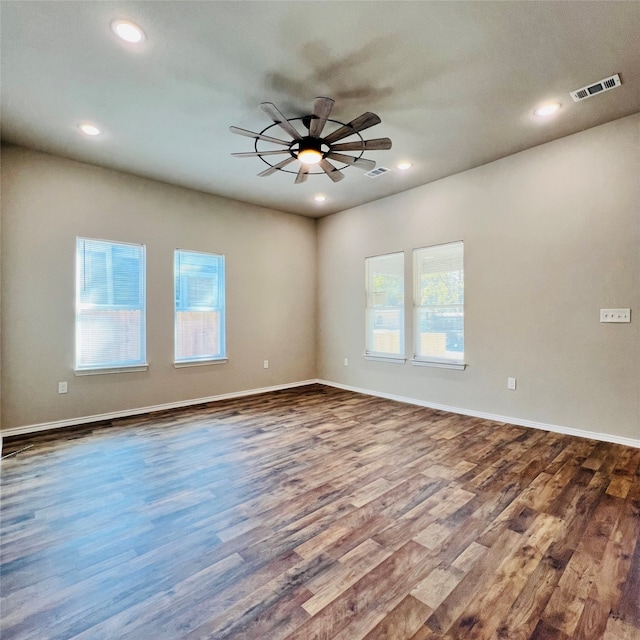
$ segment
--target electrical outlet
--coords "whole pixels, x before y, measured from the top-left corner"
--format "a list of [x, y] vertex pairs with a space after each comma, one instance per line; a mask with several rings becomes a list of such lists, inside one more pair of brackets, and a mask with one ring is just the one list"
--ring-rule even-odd
[[264, 369], [268, 369], [269, 367], [269, 360], [264, 360], [263, 365]]
[[65, 381], [60, 381], [62, 382], [58, 382], [58, 393], [61, 394], [66, 394], [68, 391], [68, 383]]
[[516, 390], [516, 382], [517, 384], [516, 378], [510, 377], [508, 377], [507, 382], [507, 388], [510, 390]]
[[600, 309], [600, 323], [630, 323], [630, 309]]
[[349, 362], [348, 358], [344, 358], [344, 366], [347, 367], [349, 366]]

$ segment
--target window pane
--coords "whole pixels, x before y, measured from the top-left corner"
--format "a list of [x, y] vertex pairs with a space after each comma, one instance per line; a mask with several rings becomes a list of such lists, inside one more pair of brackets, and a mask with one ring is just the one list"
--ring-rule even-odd
[[140, 306], [141, 303], [140, 296], [142, 292], [139, 284], [141, 280], [140, 275], [140, 262], [137, 256], [131, 254], [130, 247], [114, 247], [112, 252], [113, 256], [114, 301], [115, 305], [136, 306]]
[[76, 319], [77, 355], [76, 368], [105, 368], [144, 363], [140, 329], [141, 319], [141, 311], [97, 309], [80, 309]]
[[367, 353], [399, 356], [404, 354], [404, 253], [396, 253], [367, 258], [365, 262], [366, 272], [366, 349]]
[[145, 246], [78, 238], [76, 244], [76, 370], [125, 367], [145, 364], [145, 280], [144, 276], [145, 260]]
[[224, 256], [213, 254], [175, 250], [175, 362], [185, 362], [221, 358], [226, 356], [225, 339]]
[[417, 358], [451, 361], [462, 361], [464, 352], [464, 288], [463, 243], [458, 242], [414, 250], [415, 306], [415, 317], [416, 337], [415, 352]]

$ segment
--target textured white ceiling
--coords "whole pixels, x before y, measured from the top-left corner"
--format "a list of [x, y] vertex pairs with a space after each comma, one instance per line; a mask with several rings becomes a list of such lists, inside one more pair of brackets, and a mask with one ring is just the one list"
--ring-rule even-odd
[[[34, 2], [3, 0], [1, 6], [2, 137], [4, 141], [285, 211], [316, 217], [378, 199], [640, 110], [640, 2], [520, 2], [288, 1]], [[390, 136], [394, 148], [364, 154], [391, 170], [399, 160], [408, 159], [415, 165], [407, 172], [394, 171], [372, 180], [355, 167], [345, 169], [345, 179], [335, 185], [324, 175], [311, 176], [305, 184], [293, 185], [294, 175], [280, 172], [266, 178], [255, 175], [266, 167], [259, 158], [232, 158], [230, 153], [253, 150], [253, 140], [229, 133], [230, 124], [258, 132], [271, 123], [257, 107], [262, 101], [274, 102], [288, 118], [309, 114], [314, 96], [328, 96], [337, 100], [331, 117], [345, 123], [367, 110], [379, 114], [383, 123], [363, 132], [365, 138]], [[115, 18], [132, 19], [145, 29], [148, 39], [139, 49], [124, 45], [113, 37], [108, 24]], [[574, 104], [568, 92], [616, 73], [621, 75], [623, 87]], [[556, 117], [542, 122], [531, 111], [542, 100], [556, 100], [563, 105]], [[78, 133], [77, 123], [84, 120], [96, 121], [106, 132], [98, 139], [87, 139]], [[321, 191], [328, 199], [320, 206], [311, 197]]]

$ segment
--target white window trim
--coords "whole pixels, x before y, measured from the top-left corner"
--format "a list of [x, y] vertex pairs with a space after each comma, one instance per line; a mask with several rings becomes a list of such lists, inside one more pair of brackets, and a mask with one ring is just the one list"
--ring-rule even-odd
[[398, 356], [382, 354], [370, 353], [368, 352], [363, 354], [364, 360], [403, 364], [406, 362], [407, 358], [402, 356]]
[[[149, 367], [147, 360], [147, 265], [146, 244], [122, 241], [107, 240], [100, 238], [91, 238], [83, 236], [76, 236], [76, 288], [75, 297], [74, 330], [76, 337], [74, 341], [74, 375], [78, 376], [147, 371]], [[140, 312], [141, 316], [140, 322], [143, 362], [139, 361], [128, 364], [120, 364], [113, 366], [93, 366], [77, 367], [78, 356], [77, 352], [78, 346], [77, 333], [78, 305], [77, 258], [78, 240], [107, 244], [111, 246], [118, 245], [125, 245], [142, 248], [142, 259], [140, 263], [142, 283], [141, 305], [131, 308]], [[107, 285], [112, 286], [111, 280]]]
[[403, 300], [402, 305], [398, 306], [402, 321], [400, 331], [400, 343], [401, 351], [394, 353], [382, 353], [366, 350], [367, 345], [369, 338], [369, 311], [375, 308], [369, 306], [368, 295], [368, 267], [370, 260], [395, 255], [401, 255], [403, 263], [403, 270], [405, 265], [405, 252], [403, 250], [383, 254], [365, 257], [365, 347], [364, 358], [368, 360], [398, 363], [404, 364], [406, 361], [406, 341], [405, 330], [406, 292], [404, 270], [402, 283], [403, 287]]
[[220, 358], [210, 358], [203, 360], [196, 360], [174, 361], [174, 368], [182, 368], [202, 366], [225, 364], [229, 361], [227, 357], [222, 357]]
[[[223, 355], [217, 356], [208, 354], [204, 356], [195, 356], [178, 360], [175, 359], [178, 338], [177, 323], [177, 316], [178, 310], [174, 302], [174, 368], [182, 368], [222, 364], [228, 363], [226, 332], [226, 255], [209, 252], [176, 248], [174, 251], [174, 270], [176, 253], [180, 252], [204, 255], [221, 259], [223, 272], [222, 293], [223, 303], [222, 307], [216, 307], [208, 310], [216, 311], [220, 314], [222, 331], [221, 343]], [[175, 270], [174, 272], [174, 283], [175, 281]]]
[[465, 370], [468, 365], [466, 363], [451, 361], [445, 361], [429, 360], [417, 358], [411, 359], [411, 365], [416, 366], [442, 368], [457, 370]]
[[[416, 259], [417, 253], [426, 249], [452, 244], [462, 244], [464, 257], [464, 240], [459, 240], [435, 245], [427, 246], [413, 249], [413, 265], [412, 269], [413, 285], [413, 311], [412, 315], [414, 324], [413, 331], [413, 347], [414, 355], [410, 362], [415, 366], [419, 366], [460, 370], [465, 370], [468, 365], [461, 360], [455, 360], [447, 358], [440, 358], [430, 355], [421, 356], [417, 355], [418, 327], [419, 323], [418, 314], [420, 309], [426, 307], [416, 304], [419, 294], [419, 277], [416, 268]], [[463, 304], [463, 319], [465, 314]], [[464, 351], [462, 355], [464, 359]]]
[[96, 368], [92, 368], [74, 369], [74, 375], [77, 376], [98, 375], [120, 373], [134, 372], [147, 371], [149, 368], [149, 363], [139, 364], [127, 366]]

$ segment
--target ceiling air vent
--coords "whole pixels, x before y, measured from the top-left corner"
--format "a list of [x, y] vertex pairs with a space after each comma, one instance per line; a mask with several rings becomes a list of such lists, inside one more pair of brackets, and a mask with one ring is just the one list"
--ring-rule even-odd
[[390, 172], [390, 169], [383, 167], [378, 167], [376, 168], [363, 174], [363, 175], [371, 178], [375, 178], [388, 172]]
[[621, 85], [621, 81], [618, 74], [615, 75], [574, 91], [569, 92], [570, 93], [575, 103], [591, 97], [599, 93], [612, 89]]

